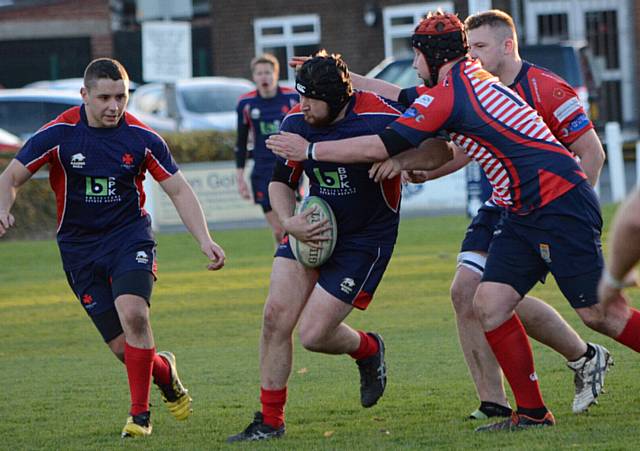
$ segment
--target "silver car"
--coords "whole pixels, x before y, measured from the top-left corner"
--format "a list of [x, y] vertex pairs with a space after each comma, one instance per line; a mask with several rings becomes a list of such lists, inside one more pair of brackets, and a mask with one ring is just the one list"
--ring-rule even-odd
[[56, 91], [37, 89], [6, 89], [0, 91], [0, 127], [24, 140], [27, 139], [46, 123], [54, 119], [61, 113], [70, 108], [82, 104], [82, 99], [79, 92], [65, 91]]
[[[152, 83], [140, 86], [131, 97], [128, 110], [142, 121], [157, 131], [161, 132], [203, 130], [214, 130], [225, 131], [236, 130], [236, 114], [235, 110], [240, 96], [254, 89], [254, 84], [248, 80], [239, 78], [213, 77], [197, 77], [178, 81], [174, 93], [166, 88], [163, 83]], [[169, 104], [167, 95], [175, 95], [174, 100], [179, 119], [169, 116]]]

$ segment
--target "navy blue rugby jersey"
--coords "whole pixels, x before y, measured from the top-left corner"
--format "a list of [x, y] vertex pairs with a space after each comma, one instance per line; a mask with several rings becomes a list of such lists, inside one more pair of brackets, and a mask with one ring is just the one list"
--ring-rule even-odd
[[254, 142], [252, 153], [255, 164], [255, 170], [263, 170], [270, 175], [275, 163], [275, 156], [266, 146], [265, 141], [270, 135], [278, 132], [283, 118], [299, 101], [299, 95], [295, 90], [284, 87], [278, 87], [277, 96], [270, 98], [262, 98], [256, 89], [240, 97], [237, 107], [238, 123], [237, 128], [238, 134], [236, 147], [238, 167], [244, 167], [247, 150], [247, 141], [248, 133], [252, 133]]
[[[377, 183], [370, 179], [368, 173], [372, 163], [348, 164], [316, 161], [292, 162], [278, 158], [278, 165], [286, 166], [291, 172], [290, 182], [296, 183], [304, 170], [310, 181], [310, 195], [319, 196], [328, 202], [334, 212], [338, 226], [338, 239], [352, 236], [370, 242], [381, 244], [394, 244], [397, 236], [401, 191], [400, 177]], [[306, 123], [298, 105], [284, 119], [280, 130], [299, 134], [311, 142], [329, 141], [379, 133], [402, 114], [402, 107], [371, 92], [356, 91], [349, 103], [346, 115], [342, 120], [325, 127], [315, 127]]]
[[27, 141], [16, 157], [32, 174], [45, 164], [49, 164], [49, 179], [56, 198], [58, 223], [57, 236], [65, 270], [75, 269], [129, 242], [153, 240], [149, 217], [144, 209], [145, 195], [142, 185], [147, 169], [157, 182], [165, 180], [177, 172], [178, 168], [163, 139], [127, 112], [116, 128], [93, 128], [88, 125], [85, 111], [84, 106], [71, 108], [43, 127]]

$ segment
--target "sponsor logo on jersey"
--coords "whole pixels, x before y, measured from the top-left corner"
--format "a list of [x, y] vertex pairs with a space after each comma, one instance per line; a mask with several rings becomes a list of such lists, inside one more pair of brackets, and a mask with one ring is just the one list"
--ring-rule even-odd
[[342, 280], [340, 287], [341, 291], [342, 291], [347, 294], [351, 294], [351, 293], [355, 287], [355, 281], [351, 278], [347, 277]]
[[260, 132], [263, 136], [267, 136], [273, 134], [278, 133], [281, 124], [280, 120], [275, 120], [271, 121], [260, 121], [259, 126]]
[[417, 116], [418, 113], [416, 109], [412, 107], [409, 107], [402, 115], [402, 117], [408, 118], [412, 118]]
[[77, 153], [73, 155], [72, 155], [70, 163], [73, 168], [76, 169], [83, 169], [86, 163], [86, 157], [81, 153]]
[[567, 128], [568, 132], [572, 133], [580, 130], [589, 125], [589, 120], [585, 113], [581, 113], [574, 119], [570, 122]]
[[426, 94], [424, 94], [420, 96], [414, 101], [414, 103], [422, 106], [427, 109], [434, 99], [435, 98], [431, 96]]
[[357, 192], [356, 188], [351, 186], [348, 176], [347, 169], [344, 167], [339, 167], [334, 171], [322, 171], [318, 168], [314, 168], [313, 172], [320, 187], [320, 193], [323, 194], [334, 196], [355, 194]]
[[538, 377], [536, 373], [534, 372], [529, 375], [529, 379], [533, 382], [537, 381], [538, 379]]
[[553, 113], [557, 120], [561, 122], [568, 118], [572, 114], [579, 110], [582, 107], [579, 100], [575, 97], [573, 97], [566, 101], [559, 106]]
[[85, 202], [90, 203], [106, 203], [119, 202], [122, 200], [116, 189], [116, 181], [115, 177], [86, 177], [85, 186]]
[[144, 251], [137, 251], [136, 256], [136, 261], [141, 264], [147, 264], [149, 260], [149, 258], [148, 254]]

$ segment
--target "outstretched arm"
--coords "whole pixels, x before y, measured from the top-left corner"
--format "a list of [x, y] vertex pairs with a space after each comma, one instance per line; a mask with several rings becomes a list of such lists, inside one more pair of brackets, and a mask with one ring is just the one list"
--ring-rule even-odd
[[31, 177], [31, 173], [20, 161], [13, 159], [6, 169], [0, 175], [0, 237], [4, 235], [10, 227], [14, 227], [15, 221], [13, 216], [10, 212], [15, 200], [18, 189]]
[[370, 78], [351, 72], [350, 73], [354, 89], [372, 91], [379, 95], [394, 101], [398, 101], [401, 90], [399, 86], [380, 79]]
[[165, 191], [172, 201], [182, 221], [189, 231], [199, 244], [202, 252], [208, 257], [211, 262], [208, 266], [208, 270], [217, 270], [223, 268], [225, 261], [225, 254], [222, 248], [212, 240], [208, 229], [206, 220], [200, 204], [196, 196], [191, 187], [187, 182], [181, 172], [177, 172], [173, 176], [159, 183], [164, 191]]

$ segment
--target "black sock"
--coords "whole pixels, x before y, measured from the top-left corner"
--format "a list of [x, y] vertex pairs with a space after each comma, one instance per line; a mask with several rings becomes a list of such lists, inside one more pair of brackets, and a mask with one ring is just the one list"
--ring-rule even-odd
[[587, 343], [587, 351], [579, 358], [586, 357], [586, 360], [589, 360], [594, 357], [596, 353], [596, 349], [591, 344]]
[[542, 407], [538, 408], [530, 409], [518, 407], [517, 412], [518, 413], [523, 414], [531, 418], [539, 420], [543, 419], [546, 414], [549, 410], [545, 407]]
[[483, 412], [488, 417], [507, 417], [511, 415], [512, 411], [510, 408], [496, 403], [483, 401], [482, 400], [479, 410]]

